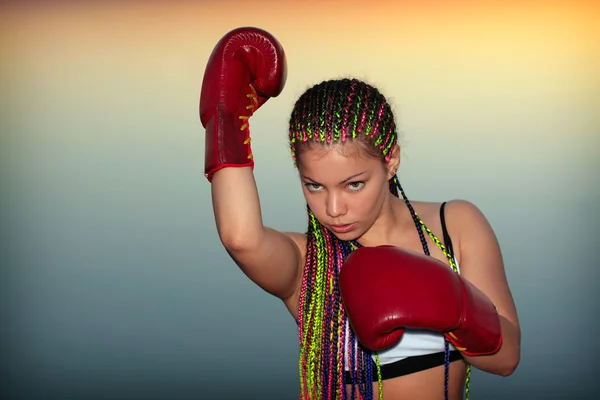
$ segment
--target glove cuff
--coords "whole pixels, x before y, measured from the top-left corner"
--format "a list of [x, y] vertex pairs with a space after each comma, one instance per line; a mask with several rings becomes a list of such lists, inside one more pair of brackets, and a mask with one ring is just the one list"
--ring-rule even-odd
[[478, 356], [494, 354], [500, 350], [502, 343], [502, 332], [499, 314], [496, 307], [490, 299], [482, 292], [463, 278], [459, 280], [463, 286], [462, 307], [463, 308], [462, 315], [458, 328], [446, 334], [449, 341], [460, 351], [468, 356]]

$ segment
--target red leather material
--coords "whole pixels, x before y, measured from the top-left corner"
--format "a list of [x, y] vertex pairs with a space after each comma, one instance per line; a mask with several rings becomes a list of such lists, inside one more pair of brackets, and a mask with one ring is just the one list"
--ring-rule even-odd
[[432, 330], [443, 333], [457, 348], [467, 355], [482, 355], [493, 354], [500, 349], [502, 342], [500, 319], [495, 306], [484, 294], [441, 261], [428, 256], [392, 246], [361, 247], [349, 255], [342, 266], [339, 276], [340, 291], [350, 323], [360, 342], [366, 347], [374, 351], [381, 351], [394, 345], [401, 339], [404, 328]]
[[205, 174], [208, 180], [212, 182], [212, 175], [222, 167], [235, 167], [254, 166], [249, 137], [248, 118], [270, 98], [278, 96], [284, 88], [287, 77], [287, 66], [285, 54], [282, 46], [269, 32], [253, 27], [242, 27], [229, 32], [217, 43], [209, 58], [203, 79], [199, 105], [200, 120], [206, 130], [205, 139]]

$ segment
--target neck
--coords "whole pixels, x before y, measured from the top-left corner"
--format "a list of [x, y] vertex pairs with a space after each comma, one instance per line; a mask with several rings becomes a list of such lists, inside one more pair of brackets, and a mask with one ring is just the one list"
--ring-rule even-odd
[[392, 244], [398, 242], [399, 237], [406, 233], [407, 228], [411, 226], [414, 230], [414, 225], [411, 214], [403, 199], [399, 199], [390, 193], [387, 197], [382, 208], [380, 215], [371, 227], [358, 241], [362, 245], [367, 247], [388, 244]]

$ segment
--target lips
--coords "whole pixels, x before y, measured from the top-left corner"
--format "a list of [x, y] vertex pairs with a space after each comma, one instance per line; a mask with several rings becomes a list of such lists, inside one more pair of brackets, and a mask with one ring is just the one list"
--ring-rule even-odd
[[355, 228], [355, 224], [349, 224], [345, 225], [332, 225], [330, 229], [336, 233], [347, 233], [351, 231]]

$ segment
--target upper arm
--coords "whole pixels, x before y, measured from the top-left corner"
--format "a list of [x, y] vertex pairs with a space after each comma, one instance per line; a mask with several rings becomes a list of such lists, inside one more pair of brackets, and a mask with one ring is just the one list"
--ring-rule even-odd
[[517, 327], [519, 327], [518, 316], [507, 278], [501, 250], [496, 236], [489, 222], [480, 210], [470, 202], [459, 200], [448, 202], [447, 209], [447, 223], [451, 236], [457, 237], [458, 246], [457, 253], [461, 276], [467, 280], [488, 296], [491, 301], [495, 304], [499, 313]]
[[306, 240], [304, 235], [295, 233], [283, 233], [273, 229], [265, 227], [261, 237], [249, 239], [246, 244], [238, 246], [225, 246], [228, 253], [245, 275], [265, 291], [283, 300], [290, 298], [295, 294], [301, 281], [305, 247], [302, 247]]

